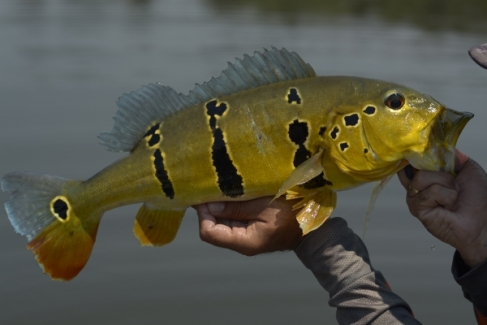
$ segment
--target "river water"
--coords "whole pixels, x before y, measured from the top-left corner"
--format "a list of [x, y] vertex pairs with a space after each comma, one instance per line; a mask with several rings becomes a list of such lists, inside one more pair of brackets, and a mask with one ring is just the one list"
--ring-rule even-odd
[[[97, 144], [96, 132], [111, 130], [116, 98], [125, 93], [156, 80], [186, 94], [193, 86], [219, 74], [233, 58], [274, 46], [296, 51], [321, 75], [353, 75], [399, 82], [427, 93], [454, 109], [470, 111], [476, 115], [462, 134], [457, 146], [486, 167], [487, 157], [483, 140], [487, 135], [487, 72], [474, 64], [467, 55], [467, 48], [487, 41], [487, 28], [480, 19], [487, 16], [485, 3], [473, 0], [452, 6], [453, 1], [444, 1], [441, 8], [434, 6], [435, 1], [398, 1], [387, 7], [383, 1], [324, 1], [318, 5], [312, 1], [236, 1], [232, 2], [184, 0], [150, 1], [51, 1], [33, 0], [29, 1], [2, 1], [0, 5], [0, 176], [15, 170], [31, 170], [74, 179], [85, 179], [122, 156], [107, 151]], [[0, 324], [7, 324], [210, 324], [335, 324], [334, 310], [327, 305], [327, 294], [292, 253], [278, 253], [250, 258], [200, 242], [194, 210], [187, 213], [177, 238], [171, 245], [161, 248], [141, 248], [131, 232], [138, 205], [108, 211], [101, 223], [96, 244], [90, 260], [78, 277], [69, 283], [54, 282], [41, 272], [22, 237], [14, 233], [4, 210], [0, 209]], [[409, 302], [419, 320], [426, 324], [474, 324], [472, 309], [449, 273], [453, 250], [430, 235], [408, 212], [400, 184], [394, 179], [377, 202], [365, 240], [374, 266], [383, 272], [394, 290]], [[336, 215], [344, 217], [355, 231], [362, 234], [371, 185], [339, 194]], [[1, 192], [0, 201], [5, 202], [8, 196]]]

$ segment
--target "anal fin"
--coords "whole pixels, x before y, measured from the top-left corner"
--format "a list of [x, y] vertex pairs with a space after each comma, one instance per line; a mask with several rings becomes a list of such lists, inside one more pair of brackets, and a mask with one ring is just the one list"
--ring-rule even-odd
[[336, 206], [336, 201], [337, 197], [334, 191], [327, 189], [322, 189], [313, 191], [303, 196], [302, 200], [292, 207], [296, 209], [303, 207], [297, 214], [296, 218], [302, 230], [304, 235], [318, 228], [329, 218]]
[[134, 234], [142, 246], [161, 246], [172, 242], [176, 235], [184, 216], [185, 210], [173, 210], [151, 209], [144, 205], [139, 209], [134, 226]]

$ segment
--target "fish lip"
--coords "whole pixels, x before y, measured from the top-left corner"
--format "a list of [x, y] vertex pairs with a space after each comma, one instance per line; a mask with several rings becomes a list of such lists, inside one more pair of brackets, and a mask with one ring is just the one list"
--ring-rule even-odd
[[437, 133], [437, 135], [442, 142], [449, 144], [455, 147], [458, 139], [461, 133], [468, 122], [468, 121], [474, 117], [474, 114], [469, 112], [460, 112], [447, 108], [445, 108], [437, 121], [438, 126], [443, 130], [443, 137]]
[[468, 112], [460, 112], [447, 108], [443, 108], [442, 112], [431, 122], [431, 127], [424, 130], [429, 132], [428, 139], [428, 144], [423, 152], [411, 151], [406, 157], [406, 159], [414, 168], [435, 171], [445, 171], [454, 175], [455, 147], [458, 139], [462, 131], [468, 122], [474, 115]]

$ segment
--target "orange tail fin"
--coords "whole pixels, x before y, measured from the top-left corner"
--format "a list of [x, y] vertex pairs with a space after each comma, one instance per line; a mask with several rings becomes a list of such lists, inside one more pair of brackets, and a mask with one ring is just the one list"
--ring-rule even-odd
[[78, 274], [87, 262], [91, 253], [95, 240], [98, 227], [101, 217], [101, 213], [91, 214], [85, 212], [86, 208], [74, 207], [67, 194], [72, 187], [77, 186], [81, 183], [52, 176], [32, 173], [10, 173], [0, 180], [2, 190], [10, 193], [10, 198], [5, 207], [10, 221], [15, 230], [22, 235], [26, 236], [29, 241], [27, 246], [34, 254], [41, 267], [52, 279], [63, 280], [70, 280]]

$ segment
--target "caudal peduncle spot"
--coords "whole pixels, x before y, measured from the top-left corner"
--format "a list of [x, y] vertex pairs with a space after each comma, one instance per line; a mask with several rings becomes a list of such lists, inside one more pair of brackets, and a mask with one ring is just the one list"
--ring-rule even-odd
[[57, 198], [52, 201], [52, 211], [55, 217], [59, 219], [63, 222], [67, 221], [69, 213], [69, 208], [68, 204], [65, 200], [64, 198]]

